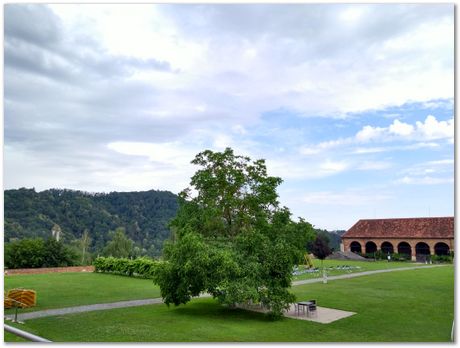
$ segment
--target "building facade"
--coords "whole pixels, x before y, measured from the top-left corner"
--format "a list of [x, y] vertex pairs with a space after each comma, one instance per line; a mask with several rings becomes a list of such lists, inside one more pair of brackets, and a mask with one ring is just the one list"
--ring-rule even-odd
[[396, 253], [410, 255], [412, 260], [422, 261], [429, 255], [447, 255], [454, 250], [454, 217], [436, 217], [432, 218], [409, 218], [387, 219], [374, 219], [360, 220], [347, 231], [342, 237], [342, 247], [344, 251], [348, 251], [360, 253], [373, 253], [380, 250], [384, 253]]

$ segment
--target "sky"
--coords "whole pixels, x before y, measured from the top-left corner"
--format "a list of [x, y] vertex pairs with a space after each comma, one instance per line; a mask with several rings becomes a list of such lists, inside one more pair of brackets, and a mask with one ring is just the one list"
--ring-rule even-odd
[[441, 216], [454, 216], [454, 4], [448, 4], [208, 4], [202, 5], [180, 4], [137, 5], [119, 4], [7, 4], [4, 8], [4, 189], [32, 187], [39, 191], [51, 188], [66, 188], [92, 192], [166, 190], [177, 193], [189, 186], [190, 178], [198, 168], [190, 163], [196, 154], [206, 149], [217, 151], [232, 147], [236, 154], [266, 160], [269, 175], [282, 177], [283, 181], [278, 190], [280, 203], [290, 209], [294, 219], [301, 216], [316, 227], [332, 230], [349, 229], [358, 219]]

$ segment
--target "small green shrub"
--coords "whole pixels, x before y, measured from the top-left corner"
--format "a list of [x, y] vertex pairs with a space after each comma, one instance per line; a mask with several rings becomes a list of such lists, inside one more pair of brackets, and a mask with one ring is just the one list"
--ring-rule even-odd
[[391, 260], [394, 261], [407, 261], [411, 260], [411, 255], [407, 254], [406, 254], [395, 253], [391, 254]]
[[452, 263], [453, 259], [454, 258], [450, 255], [431, 255], [431, 261], [434, 263]]
[[107, 257], [99, 257], [94, 260], [93, 264], [95, 268], [95, 272], [107, 273], [111, 273], [129, 276], [139, 277], [152, 279], [158, 267], [161, 262], [153, 260], [149, 258], [145, 257], [134, 259], [123, 258]]

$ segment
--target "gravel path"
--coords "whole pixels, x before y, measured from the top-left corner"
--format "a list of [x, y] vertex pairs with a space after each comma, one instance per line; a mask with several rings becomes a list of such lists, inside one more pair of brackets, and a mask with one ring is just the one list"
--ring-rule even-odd
[[[80, 306], [45, 310], [21, 314], [18, 315], [18, 320], [24, 320], [40, 318], [44, 317], [70, 314], [101, 310], [130, 307], [140, 306], [163, 303], [162, 298], [155, 298], [151, 299], [137, 300], [127, 301], [123, 301], [111, 303], [87, 305]], [[446, 265], [432, 265], [430, 266], [422, 266], [406, 267], [390, 269], [369, 271], [333, 276], [328, 277], [328, 281], [341, 279], [345, 279], [381, 273], [410, 270], [425, 268], [442, 267]], [[322, 282], [324, 278], [320, 277], [318, 278], [295, 281], [291, 284], [294, 286], [313, 283]], [[198, 297], [210, 297], [211, 295], [207, 294], [203, 294]], [[5, 317], [12, 319], [14, 317], [10, 315]]]
[[[45, 317], [62, 315], [86, 312], [102, 310], [121, 308], [132, 307], [163, 303], [162, 298], [155, 298], [151, 299], [135, 300], [100, 304], [87, 305], [54, 309], [45, 310], [20, 314], [18, 314], [18, 320], [21, 321], [31, 319], [35, 319]], [[210, 297], [211, 295], [207, 294], [203, 294], [198, 297]], [[11, 319], [14, 317], [13, 315], [4, 316]]]

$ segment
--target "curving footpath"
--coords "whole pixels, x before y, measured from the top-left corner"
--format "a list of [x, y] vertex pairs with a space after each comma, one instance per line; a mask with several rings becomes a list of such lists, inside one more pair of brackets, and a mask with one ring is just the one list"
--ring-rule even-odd
[[[334, 280], [345, 279], [363, 276], [381, 273], [409, 270], [431, 268], [448, 266], [446, 265], [432, 265], [428, 266], [421, 266], [405, 267], [388, 269], [369, 271], [360, 272], [340, 275], [336, 276], [327, 277], [327, 281]], [[292, 282], [293, 287], [294, 286], [313, 283], [322, 282], [324, 278], [320, 277], [318, 278], [302, 280]]]
[[[17, 316], [20, 321], [45, 317], [62, 315], [110, 309], [132, 307], [163, 303], [162, 298], [152, 298], [154, 299], [135, 300], [110, 303], [87, 305], [45, 310], [21, 314]], [[329, 281], [352, 278], [374, 274], [399, 271], [430, 268], [448, 266], [446, 265], [431, 265], [429, 266], [418, 266], [369, 271], [333, 276], [328, 277], [327, 280]], [[292, 282], [292, 286], [314, 283], [323, 282], [323, 277], [296, 281]], [[212, 296], [209, 294], [201, 294], [199, 298], [210, 297]], [[12, 320], [13, 316], [4, 316]]]

